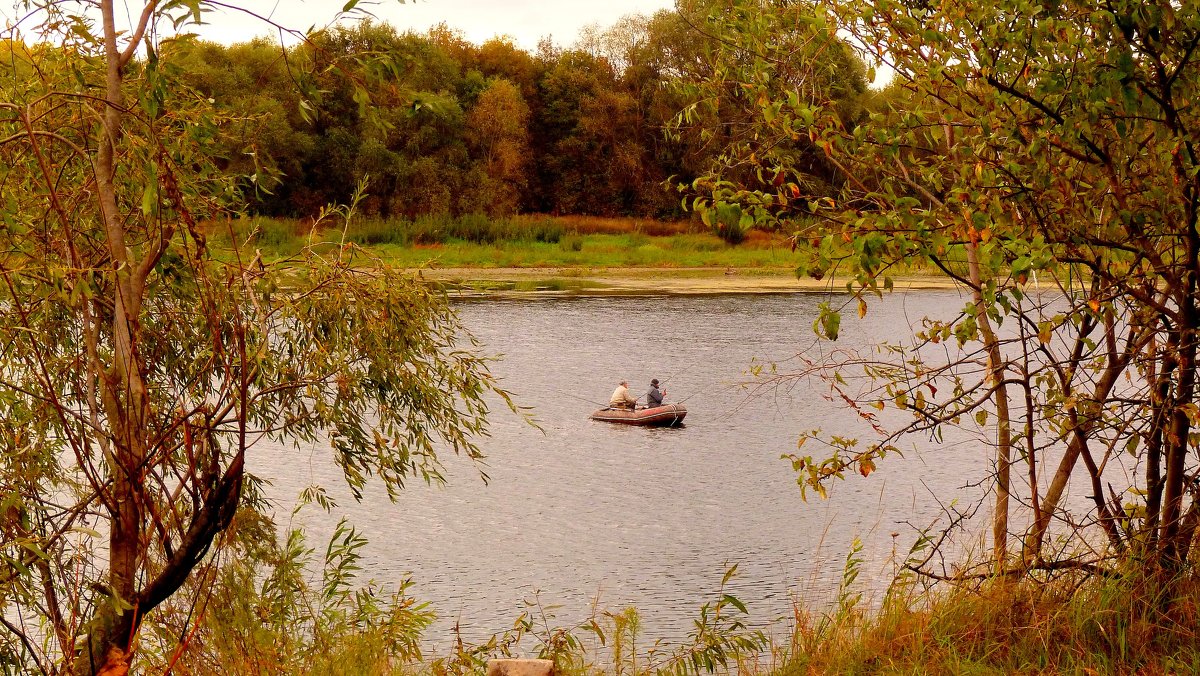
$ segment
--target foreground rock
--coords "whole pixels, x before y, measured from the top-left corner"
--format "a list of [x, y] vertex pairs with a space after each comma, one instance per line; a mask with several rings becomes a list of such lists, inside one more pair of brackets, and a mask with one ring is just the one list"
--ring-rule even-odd
[[554, 670], [554, 664], [552, 660], [536, 659], [496, 659], [489, 661], [486, 674], [490, 676], [553, 676]]

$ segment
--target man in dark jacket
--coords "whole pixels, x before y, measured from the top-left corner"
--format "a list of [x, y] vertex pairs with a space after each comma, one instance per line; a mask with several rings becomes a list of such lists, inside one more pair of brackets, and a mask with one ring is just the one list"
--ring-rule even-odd
[[666, 391], [664, 387], [660, 392], [658, 379], [651, 379], [650, 388], [646, 396], [648, 408], [658, 407], [663, 405], [663, 398], [665, 397]]

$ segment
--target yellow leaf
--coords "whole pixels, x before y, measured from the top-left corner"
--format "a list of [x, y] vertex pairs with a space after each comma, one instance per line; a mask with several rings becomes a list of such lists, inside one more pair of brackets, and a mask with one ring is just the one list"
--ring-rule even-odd
[[1039, 341], [1043, 344], [1048, 344], [1051, 340], [1053, 327], [1050, 322], [1041, 322], [1039, 325], [1039, 330], [1038, 335]]

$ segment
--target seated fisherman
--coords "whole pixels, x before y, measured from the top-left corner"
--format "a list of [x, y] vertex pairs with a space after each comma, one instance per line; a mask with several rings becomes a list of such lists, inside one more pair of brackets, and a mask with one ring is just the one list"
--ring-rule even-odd
[[663, 400], [666, 394], [665, 387], [660, 392], [658, 379], [651, 379], [650, 388], [646, 395], [648, 409], [663, 405]]
[[629, 394], [628, 385], [627, 381], [622, 380], [614, 391], [610, 399], [609, 407], [615, 409], [624, 409], [631, 410], [635, 408], [636, 403], [636, 399]]

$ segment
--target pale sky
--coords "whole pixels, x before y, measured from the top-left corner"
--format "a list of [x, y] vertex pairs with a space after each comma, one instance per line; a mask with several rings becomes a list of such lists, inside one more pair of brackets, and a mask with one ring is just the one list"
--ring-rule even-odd
[[[552, 36], [557, 45], [570, 45], [575, 41], [581, 28], [591, 24], [607, 27], [625, 15], [636, 13], [649, 14], [673, 6], [673, 0], [407, 0], [363, 0], [358, 6], [401, 30], [423, 32], [428, 28], [442, 22], [463, 32], [468, 40], [478, 44], [498, 35], [510, 35], [519, 46], [533, 52], [542, 36]], [[287, 27], [303, 31], [312, 26], [322, 27], [329, 23], [343, 7], [347, 0], [222, 0], [227, 4], [235, 4]], [[209, 25], [197, 30], [204, 38], [225, 43], [240, 42], [262, 35], [278, 36], [278, 32], [259, 20], [242, 13], [223, 12], [204, 15]], [[26, 15], [15, 0], [0, 0], [0, 30]], [[136, 18], [143, 3], [118, 0], [118, 5], [128, 7], [125, 24], [129, 26]], [[32, 32], [34, 22], [22, 21], [21, 30], [27, 34]]]
[[[363, 0], [358, 7], [399, 29], [420, 32], [442, 22], [462, 32], [469, 41], [478, 44], [498, 35], [511, 36], [519, 47], [534, 52], [541, 37], [550, 36], [558, 46], [571, 46], [583, 27], [594, 24], [607, 28], [629, 13], [650, 15], [659, 10], [673, 7], [674, 0], [370, 0]], [[223, 4], [234, 4], [287, 28], [304, 31], [313, 26], [324, 27], [338, 15], [347, 0], [217, 0]], [[205, 14], [206, 25], [191, 29], [206, 39], [225, 43], [244, 42], [258, 36], [279, 37], [279, 32], [263, 21], [243, 12], [222, 11]], [[20, 32], [28, 36], [37, 25], [20, 6], [20, 0], [0, 0], [0, 38], [19, 21]], [[133, 24], [143, 3], [131, 0], [117, 0], [119, 6], [127, 7], [123, 29]], [[879, 65], [875, 86], [884, 86], [891, 77], [891, 70]], [[92, 3], [66, 0], [62, 5], [83, 5]], [[296, 40], [284, 38], [290, 44]]]

